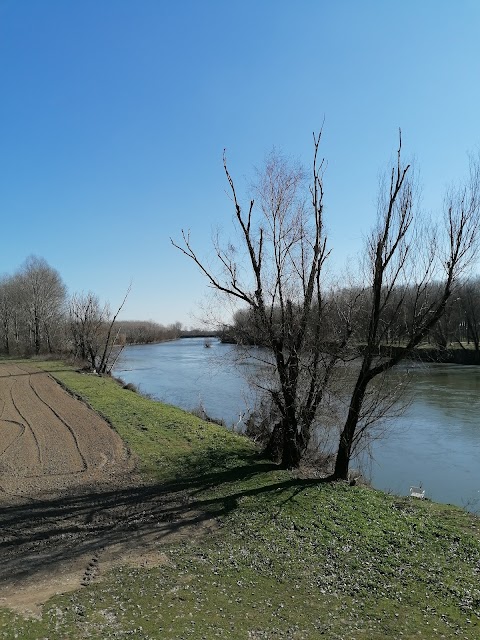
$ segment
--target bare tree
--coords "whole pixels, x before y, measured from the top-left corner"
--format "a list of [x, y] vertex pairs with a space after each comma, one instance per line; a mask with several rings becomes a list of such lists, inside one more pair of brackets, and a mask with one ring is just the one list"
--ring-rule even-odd
[[44, 346], [50, 352], [54, 351], [53, 335], [63, 316], [66, 297], [66, 288], [58, 272], [47, 263], [45, 259], [35, 256], [31, 256], [24, 262], [17, 275], [23, 303], [23, 309], [28, 326], [33, 349], [37, 355]]
[[[392, 169], [387, 189], [382, 191], [379, 201], [377, 226], [369, 238], [365, 295], [368, 330], [350, 400], [346, 419], [339, 440], [334, 475], [337, 479], [347, 479], [351, 456], [355, 445], [361, 436], [367, 434], [369, 422], [365, 416], [365, 404], [370, 386], [375, 379], [385, 374], [407, 356], [428, 334], [444, 315], [448, 302], [462, 275], [476, 254], [479, 225], [480, 168], [478, 162], [472, 162], [469, 182], [463, 186], [449, 191], [445, 199], [445, 231], [440, 238], [432, 229], [432, 225], [422, 225], [421, 218], [414, 216], [415, 187], [410, 166], [401, 160], [401, 135], [396, 164]], [[406, 327], [406, 336], [403, 346], [390, 353], [381, 347], [391, 344], [398, 318], [402, 318]]]
[[71, 337], [73, 346], [72, 350], [75, 357], [79, 357], [81, 360], [89, 362], [92, 369], [96, 369], [96, 362], [98, 353], [100, 346], [100, 333], [105, 323], [108, 310], [101, 307], [98, 297], [91, 292], [85, 294], [73, 294], [70, 300], [69, 307], [69, 324]]
[[276, 153], [271, 154], [257, 180], [254, 191], [258, 205], [253, 198], [244, 212], [224, 156], [224, 168], [233, 202], [239, 242], [222, 247], [218, 239], [214, 240], [216, 267], [211, 268], [199, 257], [192, 246], [189, 233], [182, 231], [183, 243], [179, 245], [172, 240], [172, 244], [198, 266], [214, 289], [247, 308], [251, 327], [261, 344], [269, 348], [272, 357], [263, 363], [272, 367], [273, 381], [264, 388], [271, 400], [276, 418], [267, 448], [270, 455], [287, 467], [297, 466], [308, 445], [323, 395], [341, 350], [350, 333], [348, 322], [342, 325], [344, 330], [335, 346], [331, 340], [327, 348], [323, 332], [325, 308], [322, 292], [322, 268], [328, 255], [323, 220], [323, 162], [317, 159], [321, 135], [314, 136], [314, 150], [309, 195], [304, 195], [305, 175], [301, 168], [290, 165]]
[[[110, 372], [122, 346], [117, 344], [118, 332], [116, 325], [116, 320], [125, 303], [130, 290], [130, 286], [123, 300], [116, 312], [112, 317], [108, 303], [102, 306], [97, 296], [90, 292], [86, 294], [73, 294], [69, 306], [70, 330], [73, 346], [72, 350], [75, 357], [79, 357], [88, 362], [91, 369], [101, 374]], [[117, 351], [113, 358], [115, 347]]]

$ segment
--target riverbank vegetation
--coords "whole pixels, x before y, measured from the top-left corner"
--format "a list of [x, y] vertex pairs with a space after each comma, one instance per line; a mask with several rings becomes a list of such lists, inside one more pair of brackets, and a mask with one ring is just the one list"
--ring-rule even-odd
[[139, 640], [177, 640], [181, 638], [205, 638], [313, 640], [319, 639], [451, 638], [476, 639], [480, 633], [480, 527], [478, 518], [455, 507], [390, 495], [365, 487], [303, 478], [260, 459], [250, 441], [175, 408], [154, 402], [122, 388], [113, 379], [81, 374], [55, 362], [42, 365], [73, 392], [81, 396], [108, 419], [137, 457], [144, 476], [166, 495], [182, 487], [188, 506], [214, 515], [218, 526], [206, 536], [158, 546], [165, 552], [160, 566], [124, 566], [113, 570], [77, 592], [53, 598], [44, 607], [40, 617], [27, 619], [0, 608], [0, 638], [25, 640], [94, 638], [99, 639], [134, 637]]
[[[270, 435], [264, 453], [287, 468], [297, 467], [308, 452], [314, 435], [324, 428], [321, 415], [326, 406], [335, 406], [339, 431], [333, 479], [348, 479], [350, 459], [370, 442], [375, 426], [397, 403], [399, 388], [392, 387], [389, 371], [431, 337], [444, 349], [448, 326], [458, 325], [458, 344], [463, 347], [470, 338], [476, 346], [477, 317], [474, 280], [465, 279], [478, 254], [480, 222], [480, 156], [471, 159], [469, 177], [444, 195], [442, 216], [430, 217], [420, 211], [414, 168], [403, 159], [401, 132], [396, 156], [379, 185], [376, 223], [368, 234], [359, 263], [334, 280], [327, 276], [326, 264], [333, 249], [328, 244], [324, 216], [324, 164], [319, 155], [321, 135], [315, 136], [309, 182], [303, 169], [274, 152], [267, 158], [263, 170], [257, 172], [251, 197], [243, 207], [224, 157], [224, 168], [234, 209], [236, 240], [222, 243], [217, 236], [213, 241], [216, 264], [199, 256], [188, 231], [182, 230], [182, 241], [171, 243], [199, 268], [212, 288], [237, 310], [236, 321], [231, 330], [237, 343], [247, 345], [253, 342], [266, 347], [270, 355], [261, 362], [269, 373], [254, 382], [263, 393]], [[339, 377], [348, 369], [346, 378], [339, 385]], [[464, 315], [459, 323], [457, 308]], [[259, 426], [266, 427], [263, 415]]]

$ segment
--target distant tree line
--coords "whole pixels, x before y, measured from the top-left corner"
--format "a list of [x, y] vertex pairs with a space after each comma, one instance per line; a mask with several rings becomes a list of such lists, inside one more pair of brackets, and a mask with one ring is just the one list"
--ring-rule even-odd
[[181, 338], [196, 338], [200, 337], [207, 338], [219, 337], [223, 334], [221, 330], [217, 330], [197, 328], [193, 328], [189, 329], [183, 329], [181, 332]]
[[93, 370], [103, 373], [107, 372], [122, 345], [158, 342], [178, 338], [182, 328], [180, 323], [164, 326], [152, 321], [118, 321], [117, 317], [127, 297], [113, 314], [108, 303], [103, 303], [93, 292], [68, 294], [59, 272], [48, 264], [44, 258], [30, 255], [13, 275], [4, 275], [0, 279], [0, 354], [7, 355], [70, 354]]
[[[446, 301], [444, 314], [426, 336], [422, 347], [440, 350], [453, 349], [480, 351], [480, 277], [475, 277], [459, 281], [455, 295]], [[321, 339], [327, 344], [336, 340], [335, 325], [339, 308], [351, 306], [351, 301], [356, 298], [356, 303], [353, 309], [355, 315], [350, 318], [355, 327], [356, 345], [360, 353], [368, 338], [368, 318], [365, 313], [367, 291], [360, 289], [343, 287], [327, 292], [324, 297], [325, 308]], [[397, 285], [390, 293], [391, 304], [385, 311], [384, 324], [389, 327], [381, 342], [386, 346], [403, 347], [411, 334], [416, 299], [414, 286], [408, 285]], [[248, 345], [266, 346], [268, 342], [256, 322], [255, 311], [247, 307], [237, 311], [234, 315], [232, 324], [223, 328], [222, 341]], [[282, 309], [278, 306], [272, 310], [273, 327], [279, 336], [281, 331]], [[434, 298], [441, 286], [439, 282], [431, 282], [429, 286], [429, 297]]]
[[180, 337], [182, 333], [182, 325], [178, 322], [167, 326], [151, 321], [118, 321], [119, 334], [121, 341], [127, 344], [146, 344], [159, 342], [176, 339]]

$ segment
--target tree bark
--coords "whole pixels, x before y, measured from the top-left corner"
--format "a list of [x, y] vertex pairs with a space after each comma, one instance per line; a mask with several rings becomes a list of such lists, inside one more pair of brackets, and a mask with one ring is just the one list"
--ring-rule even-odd
[[284, 446], [283, 442], [284, 438], [284, 432], [282, 422], [278, 422], [274, 427], [271, 433], [270, 438], [264, 450], [264, 454], [266, 457], [274, 462], [281, 463]]
[[349, 467], [356, 428], [360, 417], [360, 413], [368, 384], [368, 379], [361, 373], [356, 383], [351, 399], [346, 421], [340, 437], [333, 477], [339, 480], [348, 480]]

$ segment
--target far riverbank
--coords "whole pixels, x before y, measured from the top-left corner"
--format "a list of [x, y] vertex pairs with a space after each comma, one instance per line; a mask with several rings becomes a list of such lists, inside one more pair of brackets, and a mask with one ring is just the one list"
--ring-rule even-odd
[[[428, 363], [466, 365], [470, 366], [475, 365], [480, 365], [480, 351], [477, 351], [467, 345], [467, 348], [448, 348], [444, 349], [432, 348], [419, 348], [412, 351], [408, 358], [409, 361]], [[381, 347], [380, 351], [381, 355], [390, 356], [395, 355], [402, 351], [402, 347], [389, 346], [387, 347]]]

